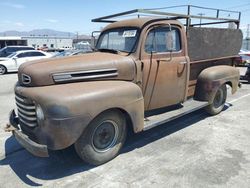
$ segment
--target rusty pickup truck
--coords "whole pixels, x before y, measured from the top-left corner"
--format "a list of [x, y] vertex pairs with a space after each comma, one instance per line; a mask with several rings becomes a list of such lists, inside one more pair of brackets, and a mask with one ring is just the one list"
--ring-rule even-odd
[[[139, 9], [94, 19], [93, 22], [111, 22], [102, 30], [95, 47], [95, 52], [82, 55], [24, 63], [18, 70], [18, 81], [15, 88], [16, 109], [11, 111], [9, 121], [6, 130], [12, 132], [19, 143], [35, 156], [45, 157], [49, 156], [49, 150], [60, 150], [73, 145], [80, 158], [91, 164], [100, 165], [116, 157], [124, 144], [128, 130], [131, 129], [135, 133], [147, 130], [198, 109], [204, 108], [209, 114], [214, 115], [222, 112], [227, 96], [227, 85], [231, 87], [232, 94], [236, 92], [239, 84], [239, 71], [234, 68], [234, 60], [240, 49], [242, 41], [242, 33], [239, 29], [239, 19], [225, 18], [219, 17], [220, 10], [216, 10], [218, 16], [201, 18], [209, 22], [190, 22], [201, 17], [189, 14], [191, 5], [187, 14], [179, 14], [150, 9]], [[153, 14], [158, 16], [144, 17], [138, 16], [134, 19], [124, 20], [113, 20], [114, 18], [132, 13], [139, 14]], [[221, 28], [221, 24], [230, 23], [235, 25], [235, 29]], [[204, 27], [211, 24], [220, 25], [220, 27]]]

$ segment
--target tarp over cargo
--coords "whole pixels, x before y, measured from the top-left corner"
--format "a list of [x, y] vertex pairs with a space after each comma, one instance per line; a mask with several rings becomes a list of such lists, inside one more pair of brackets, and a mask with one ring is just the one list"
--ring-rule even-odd
[[213, 59], [231, 56], [234, 56], [238, 54], [241, 48], [242, 44], [242, 40], [243, 36], [241, 30], [237, 29], [233, 29], [211, 28], [207, 28], [189, 27], [188, 30], [187, 37], [188, 47], [188, 51], [191, 62], [194, 61]]

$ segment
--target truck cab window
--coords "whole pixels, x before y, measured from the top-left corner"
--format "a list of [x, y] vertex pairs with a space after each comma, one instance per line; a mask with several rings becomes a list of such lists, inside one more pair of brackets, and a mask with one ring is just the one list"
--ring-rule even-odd
[[[158, 27], [149, 31], [149, 32], [146, 39], [145, 46], [145, 52], [150, 53], [153, 51], [154, 52], [162, 53], [165, 52], [175, 51], [179, 51], [181, 50], [180, 35], [179, 30], [176, 28], [172, 28], [171, 31], [169, 27]], [[169, 49], [169, 43], [171, 43], [173, 44], [171, 49]]]

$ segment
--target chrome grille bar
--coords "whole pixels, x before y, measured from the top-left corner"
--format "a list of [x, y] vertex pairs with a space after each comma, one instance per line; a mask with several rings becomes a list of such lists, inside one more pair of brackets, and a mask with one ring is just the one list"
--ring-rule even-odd
[[31, 116], [35, 116], [37, 114], [33, 111], [26, 111], [21, 108], [18, 108], [18, 112], [19, 110], [21, 114], [22, 113], [25, 115]]
[[26, 106], [22, 104], [17, 101], [16, 102], [17, 106], [24, 109], [29, 110], [35, 110], [35, 106]]
[[33, 127], [37, 126], [37, 120], [36, 116], [35, 105], [31, 100], [17, 94], [16, 93], [15, 100], [16, 98], [16, 103], [18, 111], [19, 121], [20, 119], [21, 126]]
[[16, 95], [15, 97], [17, 101], [18, 100], [22, 102], [25, 102], [24, 99], [23, 99]]
[[37, 123], [31, 123], [27, 122], [24, 120], [20, 118], [19, 120], [24, 124], [30, 126], [28, 127], [33, 127], [37, 126]]
[[21, 113], [20, 114], [20, 110], [18, 114], [18, 115], [27, 120], [32, 121], [36, 121], [36, 117], [29, 117]]

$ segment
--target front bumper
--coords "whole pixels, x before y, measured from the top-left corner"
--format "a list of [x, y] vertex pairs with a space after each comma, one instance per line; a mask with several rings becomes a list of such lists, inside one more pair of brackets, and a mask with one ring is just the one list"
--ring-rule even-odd
[[13, 110], [10, 112], [9, 121], [10, 124], [4, 129], [7, 131], [11, 131], [20, 145], [21, 145], [28, 151], [32, 154], [39, 157], [49, 157], [48, 150], [47, 146], [39, 144], [33, 141], [19, 129], [18, 124], [18, 118], [16, 115], [14, 110]]

